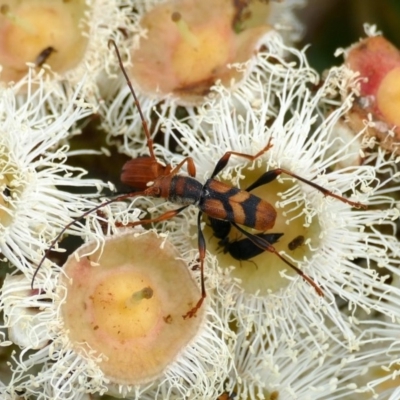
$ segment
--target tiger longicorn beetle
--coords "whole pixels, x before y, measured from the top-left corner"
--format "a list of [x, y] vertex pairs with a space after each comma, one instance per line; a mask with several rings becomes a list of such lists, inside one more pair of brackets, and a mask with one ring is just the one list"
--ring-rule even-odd
[[[139, 190], [115, 197], [84, 213], [66, 226], [54, 240], [38, 265], [32, 280], [32, 285], [38, 270], [50, 251], [68, 228], [79, 219], [115, 201], [119, 201], [138, 196], [146, 196], [165, 199], [170, 202], [180, 204], [181, 207], [168, 211], [154, 218], [144, 219], [124, 225], [131, 227], [155, 223], [173, 218], [191, 205], [198, 207], [197, 226], [199, 259], [201, 282], [201, 296], [198, 301], [182, 318], [193, 318], [206, 297], [204, 273], [204, 261], [206, 253], [206, 244], [201, 227], [202, 213], [206, 214], [211, 219], [221, 220], [232, 225], [252, 243], [263, 251], [268, 251], [273, 253], [294, 270], [315, 289], [318, 295], [323, 296], [321, 288], [307, 275], [297, 267], [287, 260], [261, 235], [256, 235], [248, 232], [240, 226], [244, 226], [263, 232], [268, 231], [273, 228], [277, 214], [276, 210], [271, 204], [249, 192], [257, 187], [270, 183], [283, 173], [315, 188], [326, 196], [330, 196], [357, 208], [366, 208], [361, 203], [351, 201], [324, 188], [283, 168], [279, 168], [265, 172], [252, 184], [245, 191], [215, 179], [228, 163], [231, 156], [236, 156], [252, 161], [256, 160], [272, 147], [271, 139], [257, 154], [253, 155], [232, 151], [228, 151], [218, 160], [209, 179], [202, 183], [195, 179], [196, 169], [193, 159], [189, 157], [184, 158], [179, 164], [174, 167], [160, 163], [156, 158], [150, 133], [140, 105], [127, 73], [123, 67], [122, 60], [115, 42], [109, 41], [114, 47], [123, 73], [131, 92], [141, 119], [150, 155], [136, 158], [128, 161], [123, 167], [121, 175], [121, 182]], [[178, 174], [186, 163], [188, 176]]]

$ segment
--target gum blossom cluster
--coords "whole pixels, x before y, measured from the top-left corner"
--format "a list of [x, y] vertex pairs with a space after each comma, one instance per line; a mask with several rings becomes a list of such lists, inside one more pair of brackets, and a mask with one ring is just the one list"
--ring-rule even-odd
[[[0, 394], [3, 399], [78, 400], [98, 399], [102, 396], [140, 400], [160, 399], [397, 399], [398, 395], [400, 299], [399, 247], [397, 227], [400, 216], [397, 118], [399, 51], [371, 26], [365, 26], [367, 38], [337, 53], [345, 56], [342, 66], [332, 68], [321, 76], [309, 66], [305, 51], [294, 48], [302, 27], [292, 12], [303, 1], [159, 0], [100, 0], [73, 2], [57, 0], [9, 1], [0, 6], [0, 122], [0, 201], [1, 307], [0, 354], [5, 362], [0, 370]], [[183, 186], [170, 184], [172, 175], [186, 182], [196, 178], [200, 195], [209, 196], [200, 219], [198, 204], [176, 204]], [[99, 158], [106, 160], [108, 170], [118, 169], [114, 185], [92, 177], [100, 170]], [[259, 231], [251, 217], [269, 219], [268, 230]], [[254, 210], [244, 203], [249, 198], [270, 204]], [[168, 182], [169, 202], [157, 187], [160, 181]], [[119, 186], [121, 169], [116, 160], [133, 158], [123, 166], [121, 179], [129, 188]], [[226, 207], [234, 202], [232, 224], [226, 221]], [[122, 64], [139, 101], [135, 100], [121, 69]], [[220, 219], [210, 218], [212, 208], [220, 212]]]

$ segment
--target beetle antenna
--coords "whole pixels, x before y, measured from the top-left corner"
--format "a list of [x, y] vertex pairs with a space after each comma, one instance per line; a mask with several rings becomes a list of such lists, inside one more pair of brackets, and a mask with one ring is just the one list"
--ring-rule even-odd
[[[50, 244], [49, 248], [45, 252], [38, 265], [32, 277], [31, 284], [32, 291], [34, 288], [34, 281], [43, 263], [57, 243], [69, 228], [83, 218], [96, 211], [114, 202], [127, 199], [128, 198], [144, 194], [143, 190], [119, 196], [115, 198], [102, 203], [78, 216], [65, 226]], [[131, 92], [140, 117], [145, 135], [146, 135], [148, 147], [150, 152], [150, 157], [154, 160], [156, 160], [153, 147], [153, 141], [151, 138], [147, 122], [146, 121], [142, 109], [127, 73], [123, 65], [121, 56], [117, 46], [114, 40], [109, 40], [109, 43], [114, 47], [118, 60], [118, 62], [126, 81]]]
[[146, 121], [139, 102], [134, 89], [133, 88], [131, 81], [122, 62], [122, 59], [118, 48], [114, 40], [110, 39], [108, 44], [112, 44], [116, 52], [119, 64], [126, 81], [131, 92], [133, 96], [135, 104], [138, 110], [142, 124], [147, 140], [147, 142], [150, 153], [151, 158], [156, 159], [153, 148], [153, 141], [151, 138], [147, 122]]
[[93, 208], [85, 212], [79, 216], [75, 218], [70, 222], [66, 225], [63, 228], [51, 243], [47, 250], [46, 250], [39, 263], [32, 277], [31, 284], [31, 289], [34, 290], [34, 282], [39, 270], [43, 264], [44, 260], [49, 256], [49, 254], [56, 244], [59, 241], [66, 231], [68, 229], [73, 225], [83, 218], [87, 216], [93, 212], [98, 210], [108, 205], [117, 201], [124, 200], [128, 198], [137, 196], [143, 194], [143, 192], [132, 192], [134, 193], [129, 193], [104, 202]]

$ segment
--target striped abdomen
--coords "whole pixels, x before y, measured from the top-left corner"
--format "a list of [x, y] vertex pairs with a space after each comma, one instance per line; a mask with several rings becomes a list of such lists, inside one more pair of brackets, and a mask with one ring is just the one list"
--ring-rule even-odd
[[249, 227], [261, 231], [265, 231], [270, 229], [274, 226], [276, 218], [276, 211], [272, 205], [258, 197], [248, 192], [213, 179], [208, 179], [203, 188], [203, 193], [199, 204], [199, 208], [210, 217], [225, 220]]

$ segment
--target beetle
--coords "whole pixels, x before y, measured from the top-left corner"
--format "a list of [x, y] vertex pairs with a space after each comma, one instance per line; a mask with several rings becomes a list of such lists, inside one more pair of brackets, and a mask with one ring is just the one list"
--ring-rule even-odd
[[[240, 226], [243, 226], [264, 232], [273, 228], [277, 215], [275, 208], [265, 200], [249, 192], [262, 185], [269, 183], [282, 174], [286, 174], [311, 186], [325, 194], [357, 208], [365, 207], [360, 203], [349, 200], [287, 170], [282, 168], [267, 171], [245, 190], [230, 185], [214, 178], [225, 168], [232, 156], [240, 157], [252, 162], [260, 157], [272, 147], [271, 138], [259, 152], [253, 155], [228, 150], [217, 162], [209, 178], [203, 183], [195, 179], [196, 171], [194, 161], [191, 157], [187, 157], [174, 167], [160, 163], [155, 156], [153, 144], [148, 127], [132, 84], [123, 66], [120, 54], [114, 41], [110, 41], [115, 49], [121, 69], [132, 94], [136, 106], [141, 119], [150, 155], [129, 160], [122, 168], [121, 181], [126, 184], [139, 190], [111, 199], [84, 213], [80, 217], [73, 220], [67, 225], [53, 241], [41, 260], [32, 278], [32, 289], [35, 277], [45, 258], [63, 234], [74, 222], [111, 203], [138, 196], [146, 196], [165, 199], [170, 202], [181, 205], [180, 207], [166, 212], [156, 217], [119, 225], [132, 227], [160, 222], [174, 217], [193, 204], [199, 209], [197, 219], [197, 228], [201, 286], [201, 296], [198, 301], [182, 318], [193, 318], [206, 297], [204, 273], [204, 261], [206, 253], [206, 245], [201, 226], [201, 221], [203, 213], [214, 219], [225, 221], [233, 226], [256, 246], [263, 250], [273, 253], [293, 269], [315, 288], [318, 295], [323, 296], [323, 292], [312, 279], [278, 253], [276, 249], [262, 237], [249, 233]], [[186, 163], [188, 176], [178, 173]]]
[[[265, 250], [254, 243], [251, 239], [247, 238], [236, 240], [229, 240], [229, 234], [231, 231], [232, 224], [227, 221], [208, 218], [210, 226], [213, 232], [213, 236], [220, 240], [218, 242], [218, 246], [221, 247], [224, 254], [229, 253], [231, 257], [239, 261], [247, 261], [263, 253]], [[276, 243], [283, 235], [283, 233], [259, 233], [255, 235], [271, 244]], [[305, 238], [303, 235], [299, 235], [292, 240], [288, 245], [289, 250], [293, 251], [304, 244]]]
[[[224, 254], [228, 253], [233, 258], [239, 261], [248, 261], [264, 252], [265, 250], [254, 243], [251, 239], [247, 238], [236, 240], [229, 240], [228, 235], [217, 243], [222, 248]], [[259, 233], [254, 235], [264, 240], [272, 245], [278, 241], [283, 235], [283, 233]]]
[[[265, 249], [257, 246], [249, 237], [237, 240], [230, 240], [228, 236], [231, 230], [232, 225], [229, 221], [216, 219], [212, 218], [208, 218], [209, 222], [209, 225], [213, 231], [213, 236], [219, 239], [218, 244], [222, 249], [224, 254], [229, 253], [231, 257], [239, 261], [248, 260], [259, 255], [265, 251]], [[283, 236], [283, 233], [259, 233], [254, 235], [273, 245]]]
[[[229, 253], [231, 257], [239, 261], [245, 260], [248, 261], [252, 258], [261, 254], [265, 251], [269, 251], [274, 253], [283, 261], [293, 269], [314, 287], [319, 295], [323, 296], [322, 290], [306, 275], [297, 267], [292, 264], [283, 257], [271, 246], [278, 241], [283, 235], [283, 233], [267, 233], [252, 234], [234, 223], [226, 221], [209, 218], [211, 228], [212, 227], [214, 236], [221, 239], [217, 244], [223, 248], [224, 254]], [[228, 235], [230, 232], [232, 225], [244, 235], [248, 237], [243, 239], [230, 241]], [[289, 243], [289, 249], [293, 250], [304, 243], [304, 236], [299, 235]]]
[[288, 244], [288, 249], [292, 251], [293, 251], [304, 244], [305, 240], [305, 237], [302, 235], [300, 235], [296, 237]]
[[48, 59], [51, 55], [53, 53], [58, 51], [54, 48], [55, 47], [49, 46], [42, 50], [36, 58], [35, 63], [36, 67], [41, 67]]

